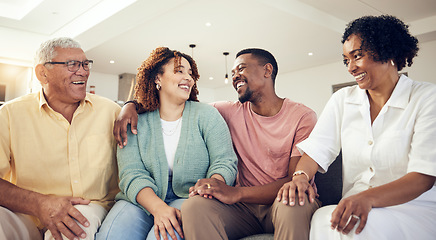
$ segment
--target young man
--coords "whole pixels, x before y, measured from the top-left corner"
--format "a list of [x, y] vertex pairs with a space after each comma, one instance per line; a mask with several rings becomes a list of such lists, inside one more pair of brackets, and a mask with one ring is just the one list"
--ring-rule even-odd
[[42, 90], [13, 100], [3, 105], [0, 110], [0, 239], [42, 239], [45, 233], [45, 239], [94, 239], [94, 235], [112, 203], [117, 191], [117, 170], [115, 156], [116, 145], [111, 133], [114, 121], [121, 108], [112, 101], [86, 92], [86, 86], [93, 60], [88, 60], [77, 42], [69, 38], [58, 38], [43, 43], [37, 53], [35, 71], [36, 75], [42, 86]]
[[[275, 92], [275, 80], [278, 70], [277, 62], [270, 52], [260, 49], [244, 49], [237, 54], [232, 72], [233, 85], [239, 96], [239, 102], [219, 102], [213, 104], [219, 111], [228, 124], [238, 159], [238, 177], [235, 187], [227, 186], [219, 180], [205, 179], [199, 180], [195, 186], [190, 189], [191, 198], [182, 205], [182, 218], [184, 234], [187, 239], [237, 239], [247, 236], [262, 233], [274, 233], [275, 239], [308, 239], [310, 219], [313, 213], [319, 206], [315, 200], [301, 206], [294, 203], [288, 203], [294, 207], [275, 201], [278, 191], [282, 185], [291, 179], [297, 164], [301, 156], [295, 145], [308, 137], [316, 122], [316, 115], [312, 110], [303, 105], [287, 99], [279, 98]], [[128, 122], [132, 124], [132, 129], [136, 128], [136, 116], [134, 104], [127, 104], [124, 109], [126, 117], [122, 120], [118, 120], [114, 130], [115, 136], [120, 146], [127, 144], [125, 140], [125, 126]]]

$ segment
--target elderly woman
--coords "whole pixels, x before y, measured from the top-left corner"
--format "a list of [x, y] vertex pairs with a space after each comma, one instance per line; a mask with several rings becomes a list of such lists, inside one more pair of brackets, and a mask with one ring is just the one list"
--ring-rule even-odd
[[397, 73], [407, 65], [411, 67], [413, 58], [418, 54], [417, 39], [410, 35], [407, 24], [392, 16], [367, 16], [355, 20], [348, 24], [342, 39], [344, 64], [359, 85], [342, 89], [334, 94], [327, 104], [316, 126], [308, 139], [297, 146], [304, 154], [297, 166], [293, 180], [282, 187], [277, 196], [278, 201], [304, 201], [304, 199], [295, 199], [295, 193], [308, 192], [309, 201], [313, 201], [314, 192], [309, 183], [316, 171], [325, 172], [341, 150], [343, 158], [343, 196], [339, 204], [323, 207], [316, 211], [312, 219], [311, 228], [311, 239], [434, 239], [436, 235], [436, 190], [434, 186], [436, 173], [436, 86], [430, 83], [418, 82]]
[[189, 55], [161, 47], [154, 50], [138, 69], [135, 96], [145, 113], [139, 115], [137, 135], [129, 134], [128, 138], [129, 144], [117, 152], [119, 169], [120, 187], [121, 191], [117, 196], [118, 201], [108, 215], [97, 235], [97, 239], [152, 239], [178, 239], [183, 238], [180, 210], [181, 203], [189, 196], [189, 188], [195, 185], [198, 180], [204, 178], [216, 178], [228, 184], [233, 184], [236, 176], [236, 165], [237, 159], [233, 149], [230, 135], [227, 125], [217, 110], [213, 107], [206, 104], [198, 103], [197, 97], [198, 93], [196, 83], [199, 77], [195, 61]]

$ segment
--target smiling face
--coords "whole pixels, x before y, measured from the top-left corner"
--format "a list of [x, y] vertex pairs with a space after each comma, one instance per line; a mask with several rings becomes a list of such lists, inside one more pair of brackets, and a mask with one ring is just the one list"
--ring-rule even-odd
[[[68, 104], [75, 104], [84, 99], [86, 95], [86, 85], [89, 75], [89, 71], [85, 71], [81, 65], [77, 72], [72, 72], [68, 70], [66, 65], [62, 64], [47, 64], [45, 65], [39, 65], [36, 70], [38, 79], [39, 79], [44, 89], [44, 93], [49, 103], [60, 102]], [[50, 61], [55, 62], [63, 62], [72, 60], [81, 61], [87, 60], [86, 56], [82, 49], [78, 48], [55, 48], [56, 56]]]
[[255, 58], [250, 54], [243, 54], [236, 58], [232, 72], [233, 86], [238, 94], [239, 100], [242, 104], [247, 101], [255, 101], [258, 96], [259, 91], [265, 86], [265, 82], [263, 78], [264, 74], [264, 66], [261, 65], [256, 58]]
[[184, 102], [189, 99], [190, 94], [194, 83], [192, 76], [192, 71], [191, 67], [189, 63], [186, 59], [182, 57], [179, 65], [175, 65], [175, 58], [171, 59], [168, 63], [163, 66], [163, 74], [159, 74], [155, 82], [161, 86], [161, 88], [159, 91], [159, 97], [161, 101], [169, 100], [176, 103], [180, 103]]
[[349, 73], [353, 75], [356, 81], [361, 89], [370, 90], [375, 90], [381, 87], [385, 83], [384, 79], [389, 78], [390, 68], [390, 63], [386, 63], [378, 62], [374, 61], [370, 55], [361, 48], [361, 40], [358, 36], [353, 34], [344, 42], [343, 47], [343, 53], [344, 63], [348, 68]]

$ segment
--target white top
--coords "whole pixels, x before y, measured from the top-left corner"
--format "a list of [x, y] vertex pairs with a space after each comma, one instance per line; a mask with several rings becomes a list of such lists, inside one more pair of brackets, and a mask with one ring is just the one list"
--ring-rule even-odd
[[170, 176], [172, 176], [175, 155], [177, 148], [181, 132], [182, 120], [182, 118], [177, 119], [179, 120], [173, 121], [166, 121], [162, 119], [161, 118], [162, 131], [166, 156], [168, 163]]
[[[300, 151], [306, 153], [320, 165], [320, 172], [326, 171], [342, 148], [343, 162], [343, 197], [347, 197], [372, 187], [379, 186], [394, 181], [409, 172], [417, 172], [429, 175], [436, 176], [436, 85], [428, 83], [414, 81], [402, 74], [390, 98], [383, 107], [371, 126], [369, 101], [366, 92], [356, 86], [344, 88], [335, 93], [328, 102], [309, 138], [297, 145]], [[434, 187], [426, 193], [432, 201], [436, 201], [436, 188]]]

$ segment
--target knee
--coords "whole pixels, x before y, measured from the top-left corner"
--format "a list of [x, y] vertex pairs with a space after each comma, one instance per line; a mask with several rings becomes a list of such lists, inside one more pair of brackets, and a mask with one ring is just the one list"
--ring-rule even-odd
[[184, 201], [182, 205], [181, 206], [181, 210], [182, 216], [185, 215], [195, 214], [199, 212], [203, 212], [203, 211], [206, 207], [208, 201], [210, 201], [210, 199], [206, 199], [200, 196], [194, 196]]
[[9, 235], [5, 233], [7, 232], [5, 231], [12, 230], [11, 228], [14, 228], [14, 222], [17, 222], [17, 218], [13, 215], [15, 215], [13, 212], [6, 208], [0, 206], [0, 239], [5, 236], [7, 236]]
[[319, 226], [317, 227], [326, 226], [330, 226], [331, 215], [334, 210], [336, 207], [336, 205], [328, 205], [330, 206], [325, 206], [316, 210], [312, 217], [311, 224], [311, 226]]
[[10, 211], [9, 210], [5, 208], [0, 206], [0, 227], [9, 221], [7, 219], [9, 218], [5, 217], [10, 214]]
[[91, 225], [93, 224], [99, 226], [107, 214], [107, 210], [106, 210], [101, 206], [95, 203], [91, 203], [88, 205], [74, 205], [75, 208], [89, 221]]
[[319, 208], [319, 206], [317, 202], [310, 203], [306, 197], [305, 202], [305, 204], [301, 206], [297, 203], [293, 206], [286, 205], [280, 202], [275, 201], [273, 204], [273, 208], [275, 213], [278, 217], [282, 216], [284, 218], [291, 218], [295, 217], [298, 218], [305, 216], [310, 219], [315, 211]]
[[122, 237], [123, 232], [127, 229], [138, 228], [134, 230], [145, 228], [151, 228], [149, 219], [146, 213], [140, 208], [131, 203], [126, 201], [120, 200], [114, 205], [104, 220], [98, 231], [96, 235], [96, 239], [108, 239], [110, 238], [117, 239], [117, 237]]
[[208, 219], [213, 215], [219, 214], [219, 206], [217, 206], [217, 200], [213, 199], [207, 199], [203, 197], [199, 196], [194, 196], [184, 201], [181, 207], [182, 222], [185, 222], [185, 220], [189, 222], [202, 222], [206, 220], [204, 219]]

